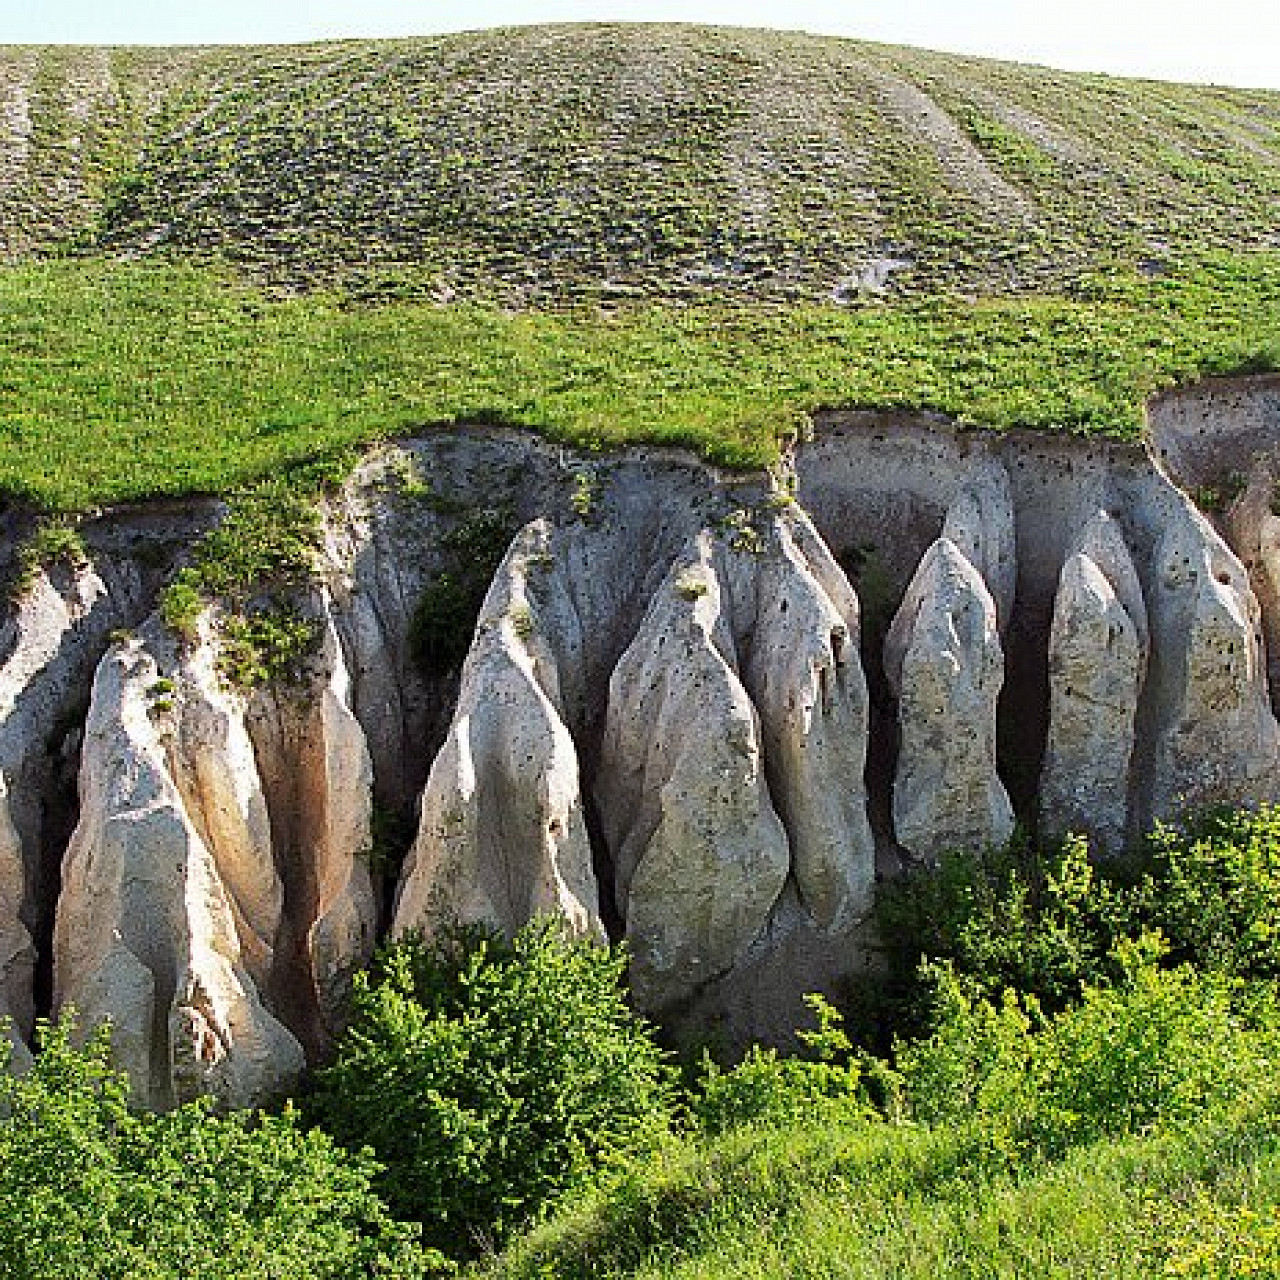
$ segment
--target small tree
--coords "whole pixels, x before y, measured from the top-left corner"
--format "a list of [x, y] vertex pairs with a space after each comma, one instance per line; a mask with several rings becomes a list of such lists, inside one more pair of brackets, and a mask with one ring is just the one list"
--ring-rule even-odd
[[1150, 870], [1137, 892], [1137, 915], [1145, 927], [1159, 929], [1170, 942], [1174, 959], [1245, 977], [1271, 980], [1280, 977], [1280, 809], [1266, 806], [1258, 811], [1217, 810], [1203, 814], [1180, 829], [1158, 824], [1146, 841]]
[[662, 1057], [647, 1027], [626, 1008], [620, 985], [625, 958], [620, 951], [566, 938], [554, 922], [539, 920], [508, 944], [479, 930], [458, 928], [431, 942], [409, 937], [384, 950], [372, 976], [356, 977], [353, 1022], [340, 1044], [336, 1062], [319, 1076], [316, 1104], [322, 1124], [352, 1149], [369, 1144], [387, 1168], [378, 1182], [396, 1213], [422, 1221], [428, 1241], [455, 1257], [473, 1255], [484, 1242], [500, 1240], [613, 1156], [666, 1129], [671, 1093]]

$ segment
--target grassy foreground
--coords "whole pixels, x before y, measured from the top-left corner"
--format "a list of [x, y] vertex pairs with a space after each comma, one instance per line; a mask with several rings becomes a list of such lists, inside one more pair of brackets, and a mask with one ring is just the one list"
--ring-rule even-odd
[[275, 298], [208, 267], [173, 262], [47, 261], [0, 270], [0, 490], [50, 509], [71, 510], [153, 495], [227, 491], [287, 464], [325, 457], [379, 437], [458, 422], [498, 422], [534, 428], [555, 439], [592, 448], [642, 442], [683, 444], [730, 465], [764, 465], [776, 457], [779, 438], [797, 430], [816, 409], [829, 406], [928, 409], [994, 428], [1025, 426], [1134, 439], [1141, 431], [1144, 398], [1160, 388], [1209, 374], [1280, 367], [1280, 253], [1208, 258], [1169, 277], [1092, 277], [1060, 297], [880, 302], [849, 308], [815, 305], [781, 308], [644, 306], [608, 313], [595, 310], [509, 312], [490, 307], [400, 301], [368, 306], [334, 290]]
[[847, 1280], [1066, 1280], [1150, 1280], [1189, 1275], [1205, 1280], [1280, 1275], [1280, 1140], [1274, 1115], [1255, 1115], [1227, 1124], [1208, 1124], [1197, 1134], [1103, 1141], [1074, 1152], [1062, 1163], [1020, 1173], [986, 1174], [959, 1133], [865, 1121], [826, 1121], [736, 1130], [710, 1143], [692, 1143], [556, 1219], [521, 1242], [486, 1273], [495, 1280], [579, 1280], [630, 1277], [641, 1280], [814, 1280], [831, 1276]]

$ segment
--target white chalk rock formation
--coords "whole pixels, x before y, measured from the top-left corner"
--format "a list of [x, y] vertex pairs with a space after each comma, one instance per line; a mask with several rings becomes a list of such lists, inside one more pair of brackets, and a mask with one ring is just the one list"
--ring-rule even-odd
[[867, 815], [864, 776], [868, 738], [868, 693], [859, 653], [859, 605], [848, 580], [806, 517], [798, 512], [775, 522], [765, 550], [753, 567], [755, 580], [743, 681], [759, 715], [769, 792], [789, 838], [793, 874], [800, 899], [820, 928], [835, 929], [851, 923], [869, 910], [874, 881], [874, 843]]
[[631, 978], [638, 1005], [649, 1012], [674, 1007], [711, 980], [729, 971], [758, 937], [787, 880], [791, 860], [786, 832], [771, 802], [765, 776], [759, 720], [738, 672], [727, 594], [714, 538], [705, 531], [673, 566], [611, 678], [598, 796], [604, 835], [614, 859], [617, 901], [632, 951]]
[[1158, 546], [1150, 600], [1152, 629], [1152, 729], [1149, 812], [1143, 818], [1176, 818], [1202, 807], [1220, 804], [1250, 806], [1272, 801], [1280, 794], [1280, 729], [1271, 710], [1261, 635], [1260, 609], [1242, 565], [1204, 518], [1188, 506], [1181, 519], [1171, 520]]
[[30, 1054], [25, 1042], [32, 1030], [35, 952], [30, 935], [21, 918], [26, 885], [21, 844], [9, 814], [8, 796], [0, 774], [0, 1017], [8, 1020], [8, 1032], [12, 1047], [12, 1063], [22, 1068], [30, 1063]]
[[324, 1031], [331, 1036], [341, 1031], [351, 973], [367, 964], [376, 943], [377, 907], [367, 856], [372, 844], [373, 769], [364, 733], [351, 708], [351, 680], [332, 620], [326, 613], [321, 659], [326, 676], [318, 695], [308, 700], [309, 716], [304, 730], [298, 771], [301, 813], [304, 825], [302, 848], [306, 853], [309, 906], [305, 945], [315, 1001]]
[[1115, 854], [1123, 850], [1127, 831], [1129, 783], [1139, 693], [1145, 671], [1149, 637], [1147, 617], [1138, 577], [1121, 533], [1106, 512], [1099, 512], [1087, 525], [1061, 569], [1049, 645], [1049, 722], [1040, 791], [1042, 826], [1047, 833], [1061, 835], [1071, 831], [1087, 835], [1098, 850]]
[[393, 930], [430, 930], [451, 921], [482, 922], [510, 935], [536, 914], [554, 914], [580, 934], [603, 934], [598, 913], [598, 893], [581, 803], [577, 752], [561, 711], [557, 668], [531, 578], [546, 571], [551, 532], [541, 520], [526, 528], [511, 547], [485, 599], [472, 648], [463, 669], [458, 703], [447, 740], [433, 764], [422, 801], [419, 829], [399, 886]]
[[655, 593], [647, 614], [612, 674], [597, 793], [603, 833], [613, 859], [617, 903], [633, 953], [632, 978], [640, 1005], [652, 1011], [674, 1007], [739, 964], [761, 937], [790, 879], [808, 920], [822, 931], [846, 929], [867, 911], [874, 875], [874, 852], [863, 779], [867, 745], [868, 696], [859, 654], [858, 602], [844, 574], [802, 512], [774, 513], [752, 541], [734, 550], [705, 530], [693, 538]]
[[1280, 518], [1268, 510], [1259, 524], [1257, 545], [1258, 570], [1254, 576], [1260, 603], [1264, 614], [1264, 633], [1268, 658], [1268, 680], [1273, 692], [1273, 707], [1280, 698]]
[[952, 542], [979, 572], [994, 601], [999, 631], [1003, 634], [1012, 614], [1017, 576], [1014, 515], [1008, 472], [1000, 460], [979, 454], [969, 463], [957, 492], [948, 509], [940, 536]]
[[341, 1030], [345, 1017], [350, 974], [369, 960], [376, 942], [377, 906], [367, 858], [372, 844], [373, 770], [366, 738], [352, 710], [351, 679], [325, 592], [313, 603], [321, 641], [304, 684], [260, 690], [251, 702], [248, 726], [271, 819], [272, 844], [291, 902], [278, 941], [290, 953], [278, 955], [270, 991], [291, 1014], [291, 1025], [304, 1029], [308, 1050], [318, 1049]]
[[[197, 645], [182, 664], [164, 663], [171, 676], [162, 680], [158, 663], [155, 680], [145, 692], [153, 712], [152, 721], [165, 729], [163, 761], [179, 797], [186, 819], [214, 859], [235, 923], [241, 961], [261, 992], [270, 984], [283, 910], [283, 888], [275, 866], [271, 825], [252, 742], [245, 724], [243, 699], [224, 688], [216, 670], [217, 646], [206, 641]], [[167, 657], [168, 645], [162, 640], [155, 649]], [[140, 659], [139, 670], [146, 670], [146, 659]]]
[[948, 538], [940, 538], [925, 553], [889, 631], [885, 648], [885, 670], [899, 703], [900, 746], [893, 792], [893, 818], [897, 842], [915, 857], [932, 861], [947, 849], [969, 849], [1005, 842], [1013, 831], [1013, 817], [1009, 798], [996, 773], [996, 703], [1003, 681], [1003, 657], [997, 626], [996, 605], [976, 567]]
[[[113, 1024], [113, 1052], [129, 1076], [137, 1102], [160, 1109], [204, 1092], [231, 1106], [250, 1106], [290, 1089], [304, 1065], [303, 1051], [293, 1035], [265, 1007], [251, 972], [269, 963], [269, 937], [279, 901], [273, 875], [251, 747], [209, 682], [207, 671], [194, 670], [189, 686], [180, 690], [164, 682], [155, 658], [134, 639], [114, 646], [99, 665], [87, 724], [81, 772], [81, 816], [66, 856], [55, 933], [55, 1005], [76, 1008], [85, 1027], [107, 1020]], [[181, 756], [194, 750], [204, 763], [188, 774]]]
[[[82, 700], [81, 686], [91, 674], [96, 653], [127, 600], [114, 598], [95, 568], [60, 566], [52, 573], [38, 570], [0, 634], [0, 832], [0, 1018], [11, 1019], [16, 1064], [30, 1061], [24, 1042], [33, 1030], [35, 952], [30, 933], [38, 895], [52, 891], [40, 863], [52, 771], [63, 744], [49, 740], [52, 727]], [[130, 594], [125, 584], [116, 582], [117, 597]]]
[[1262, 612], [1262, 628], [1268, 664], [1268, 678], [1274, 707], [1280, 706], [1280, 519], [1271, 511], [1276, 489], [1276, 464], [1269, 456], [1258, 460], [1250, 471], [1246, 487], [1231, 504], [1223, 518], [1228, 541], [1248, 571], [1250, 582]]

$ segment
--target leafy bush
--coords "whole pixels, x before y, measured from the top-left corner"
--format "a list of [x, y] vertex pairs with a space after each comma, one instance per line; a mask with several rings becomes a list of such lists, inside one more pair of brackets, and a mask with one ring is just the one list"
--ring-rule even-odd
[[86, 1277], [102, 1280], [170, 1280], [177, 1275], [197, 1280], [323, 1280], [444, 1274], [414, 1245], [415, 1230], [393, 1221], [371, 1186], [375, 1167], [367, 1157], [347, 1155], [322, 1133], [301, 1131], [291, 1109], [278, 1116], [214, 1115], [207, 1104], [191, 1104], [164, 1115], [134, 1115], [127, 1106], [127, 1083], [109, 1067], [107, 1035], [101, 1033], [82, 1051], [72, 1046], [66, 1025], [42, 1028], [41, 1049], [28, 1075], [17, 1077], [0, 1068], [0, 1274], [15, 1280]]
[[753, 1046], [742, 1061], [728, 1071], [721, 1068], [707, 1055], [691, 1098], [691, 1112], [703, 1131], [714, 1135], [744, 1124], [795, 1122], [829, 1108], [846, 1109], [852, 1116], [870, 1112], [860, 1090], [862, 1075], [859, 1063], [852, 1058], [852, 1046], [842, 1027], [840, 1014], [821, 995], [809, 994], [805, 1000], [817, 1019], [817, 1029], [797, 1031], [796, 1036], [812, 1057], [782, 1057], [775, 1049]]
[[944, 856], [938, 869], [923, 869], [883, 888], [879, 906], [881, 927], [893, 957], [897, 991], [881, 1001], [877, 1012], [898, 1023], [899, 1034], [928, 1026], [921, 1007], [932, 999], [932, 970], [920, 960], [945, 961], [974, 988], [992, 999], [1007, 988], [1035, 997], [1046, 1009], [1060, 1010], [1078, 998], [1082, 984], [1110, 983], [1119, 976], [1114, 963], [1117, 944], [1157, 931], [1169, 941], [1166, 965], [1186, 964], [1250, 979], [1280, 978], [1280, 809], [1265, 807], [1257, 812], [1218, 810], [1190, 819], [1182, 828], [1158, 824], [1132, 861], [1093, 864], [1085, 841], [1075, 836], [1045, 850], [1020, 839], [1000, 849]]
[[11, 594], [15, 599], [20, 599], [32, 588], [39, 573], [59, 562], [77, 570], [89, 563], [83, 539], [76, 525], [65, 517], [55, 517], [42, 520], [18, 548], [15, 580], [12, 585]]
[[415, 607], [409, 630], [410, 650], [425, 675], [442, 676], [460, 667], [470, 647], [478, 616], [488, 584], [472, 576], [443, 573], [426, 585]]
[[891, 1010], [910, 1024], [920, 1022], [921, 1002], [931, 999], [930, 969], [919, 969], [920, 960], [946, 961], [987, 996], [996, 997], [1007, 988], [1034, 996], [1048, 1008], [1061, 1008], [1079, 995], [1081, 983], [1112, 978], [1111, 947], [1131, 924], [1132, 908], [1127, 887], [1091, 863], [1086, 841], [1070, 836], [1060, 844], [1043, 850], [1022, 839], [982, 853], [947, 854], [936, 869], [922, 869], [883, 889], [879, 906], [881, 925], [896, 963], [896, 978], [907, 994], [901, 999], [907, 1010]]
[[1174, 959], [1250, 978], [1280, 978], [1280, 809], [1266, 807], [1257, 812], [1219, 810], [1200, 817], [1181, 830], [1159, 825], [1146, 841], [1150, 867], [1135, 896], [1135, 913], [1146, 927], [1157, 928], [1169, 939]]
[[319, 624], [286, 603], [245, 613], [228, 615], [223, 622], [218, 667], [220, 674], [231, 686], [248, 690], [264, 684], [279, 683], [299, 678], [305, 660], [318, 649], [322, 637]]
[[499, 567], [514, 534], [513, 517], [505, 507], [477, 511], [440, 537], [440, 547], [449, 566], [425, 586], [411, 618], [409, 633], [410, 651], [425, 674], [434, 677], [446, 676], [460, 667], [470, 648], [479, 615], [492, 580]]
[[1257, 1209], [1237, 1203], [1225, 1204], [1199, 1188], [1189, 1202], [1166, 1205], [1147, 1250], [1165, 1264], [1163, 1274], [1197, 1280], [1239, 1280], [1243, 1277], [1272, 1277], [1280, 1275], [1280, 1204], [1266, 1203]]
[[333, 1065], [320, 1073], [316, 1103], [322, 1122], [340, 1141], [356, 1149], [368, 1143], [387, 1167], [378, 1184], [397, 1213], [423, 1221], [428, 1241], [454, 1256], [473, 1254], [489, 1239], [500, 1239], [611, 1158], [665, 1130], [671, 1100], [664, 1065], [647, 1027], [627, 1010], [620, 987], [624, 955], [591, 942], [567, 940], [552, 921], [533, 923], [509, 944], [475, 929], [453, 929], [432, 942], [406, 937], [383, 952], [373, 975], [356, 976], [353, 1021]]
[[1243, 1104], [1266, 1090], [1280, 1055], [1280, 1023], [1273, 1009], [1258, 1008], [1251, 1023], [1238, 1015], [1232, 981], [1219, 974], [1200, 975], [1188, 967], [1161, 969], [1158, 939], [1121, 943], [1114, 958], [1123, 976], [1115, 986], [1085, 986], [1079, 1004], [1049, 1018], [1035, 999], [1007, 991], [998, 1002], [974, 996], [954, 974], [943, 971], [938, 985], [942, 1003], [937, 1030], [927, 1040], [900, 1046], [897, 1064], [912, 1111], [922, 1121], [968, 1128], [982, 1145], [1016, 1161], [1032, 1157], [1059, 1157], [1069, 1148], [1101, 1139], [1193, 1124], [1211, 1112]]

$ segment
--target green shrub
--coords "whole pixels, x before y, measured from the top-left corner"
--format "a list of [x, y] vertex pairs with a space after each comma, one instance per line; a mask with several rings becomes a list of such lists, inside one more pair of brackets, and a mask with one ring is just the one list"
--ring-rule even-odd
[[488, 1241], [502, 1238], [610, 1159], [665, 1130], [671, 1103], [665, 1068], [647, 1027], [627, 1010], [620, 987], [624, 955], [591, 942], [566, 940], [555, 923], [531, 924], [510, 945], [475, 929], [453, 929], [431, 942], [408, 937], [384, 951], [373, 974], [356, 976], [352, 1025], [340, 1043], [336, 1061], [319, 1075], [315, 1106], [328, 1131], [355, 1149], [368, 1143], [387, 1168], [378, 1183], [396, 1213], [423, 1221], [428, 1241], [455, 1257], [474, 1254]]
[[102, 1032], [83, 1051], [72, 1047], [67, 1026], [44, 1026], [34, 1067], [21, 1078], [0, 1068], [0, 1274], [12, 1280], [58, 1280], [89, 1276], [96, 1280], [254, 1280], [351, 1280], [358, 1277], [409, 1277], [443, 1273], [441, 1259], [434, 1264], [414, 1245], [414, 1229], [394, 1222], [370, 1185], [376, 1167], [365, 1155], [350, 1156], [319, 1131], [303, 1132], [292, 1109], [274, 1117], [244, 1113], [216, 1116], [207, 1104], [191, 1104], [164, 1115], [134, 1114], [127, 1108], [127, 1082], [108, 1065], [108, 1040]]
[[426, 585], [414, 610], [409, 629], [410, 650], [421, 669], [430, 677], [446, 676], [460, 667], [470, 648], [479, 615], [492, 580], [499, 567], [514, 534], [512, 513], [504, 507], [477, 511], [441, 536], [440, 545], [448, 566]]
[[1147, 928], [1158, 928], [1170, 942], [1173, 959], [1249, 978], [1280, 978], [1280, 809], [1265, 807], [1257, 812], [1220, 810], [1201, 816], [1181, 830], [1158, 825], [1146, 842], [1150, 868], [1135, 896], [1135, 914]]
[[65, 517], [54, 517], [42, 520], [18, 548], [16, 573], [12, 593], [15, 598], [20, 598], [30, 590], [40, 572], [60, 562], [76, 570], [88, 564], [87, 552], [81, 535], [75, 524]]
[[906, 1020], [904, 1030], [921, 1023], [922, 1003], [931, 1000], [930, 971], [919, 969], [921, 959], [944, 960], [985, 994], [994, 998], [1007, 988], [1036, 997], [1044, 1006], [1058, 1010], [1077, 997], [1082, 983], [1114, 977], [1110, 959], [1112, 945], [1131, 923], [1132, 909], [1126, 887], [1115, 880], [1115, 869], [1105, 872], [1091, 863], [1086, 842], [1076, 836], [1046, 850], [1021, 839], [985, 852], [947, 854], [936, 869], [921, 869], [883, 888], [879, 900], [879, 919], [895, 965], [895, 978], [905, 993], [890, 1014]]
[[900, 1046], [897, 1064], [912, 1111], [922, 1122], [967, 1128], [979, 1143], [1013, 1161], [1063, 1155], [1068, 1149], [1096, 1140], [1194, 1124], [1209, 1114], [1240, 1106], [1266, 1091], [1280, 1055], [1280, 1024], [1273, 1007], [1256, 1009], [1252, 1023], [1238, 1015], [1233, 982], [1220, 974], [1199, 974], [1188, 967], [1161, 968], [1158, 938], [1121, 943], [1114, 960], [1123, 975], [1115, 986], [1085, 986], [1079, 1004], [1053, 1016], [1045, 1015], [1036, 999], [1007, 991], [999, 1001], [974, 996], [953, 973], [943, 972], [938, 985], [941, 1001], [937, 1029], [928, 1039]]
[[319, 646], [321, 629], [315, 620], [304, 616], [291, 606], [281, 605], [226, 617], [223, 623], [218, 660], [219, 671], [229, 684], [239, 689], [250, 689], [265, 684], [297, 679], [305, 661]]
[[427, 584], [419, 598], [410, 621], [409, 642], [412, 655], [424, 673], [433, 676], [442, 676], [460, 667], [470, 647], [477, 619], [489, 583], [479, 581], [472, 575], [462, 575], [445, 572]]
[[1057, 1011], [1077, 999], [1082, 984], [1113, 981], [1116, 944], [1155, 931], [1169, 941], [1166, 965], [1188, 964], [1249, 979], [1280, 978], [1280, 809], [1265, 807], [1258, 811], [1213, 810], [1177, 827], [1158, 824], [1131, 861], [1092, 864], [1085, 841], [1075, 836], [1045, 850], [1021, 839], [997, 850], [944, 856], [938, 869], [922, 869], [882, 888], [878, 907], [880, 924], [893, 961], [890, 996], [882, 995], [876, 1012], [899, 1022], [900, 1034], [928, 1025], [920, 1010], [931, 998], [930, 969], [920, 969], [920, 960], [944, 960], [976, 989], [993, 998], [1007, 988], [1035, 997], [1046, 1008]]
[[190, 570], [183, 570], [160, 596], [160, 611], [165, 624], [186, 642], [191, 643], [196, 639], [198, 620], [206, 606]]
[[812, 1057], [783, 1057], [775, 1049], [753, 1046], [742, 1061], [728, 1071], [721, 1068], [706, 1055], [691, 1098], [691, 1110], [701, 1129], [713, 1135], [744, 1124], [796, 1122], [828, 1108], [846, 1109], [851, 1115], [870, 1113], [860, 1090], [862, 1071], [851, 1055], [852, 1046], [842, 1027], [840, 1014], [820, 995], [810, 993], [805, 1000], [817, 1018], [817, 1029], [796, 1031], [797, 1038]]
[[1241, 1280], [1245, 1277], [1274, 1277], [1280, 1274], [1280, 1203], [1264, 1203], [1258, 1208], [1236, 1203], [1224, 1203], [1199, 1188], [1188, 1200], [1163, 1206], [1147, 1249], [1153, 1259], [1164, 1264], [1163, 1275], [1191, 1280]]

